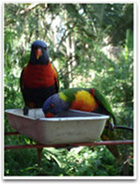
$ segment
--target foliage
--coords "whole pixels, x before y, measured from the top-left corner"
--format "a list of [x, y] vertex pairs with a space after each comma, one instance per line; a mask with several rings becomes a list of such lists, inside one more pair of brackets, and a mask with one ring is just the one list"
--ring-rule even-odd
[[[95, 147], [95, 148], [94, 152], [87, 147], [80, 147], [76, 148], [72, 148], [69, 153], [66, 149], [59, 149], [52, 148], [44, 149], [43, 154], [44, 156], [42, 160], [42, 164], [41, 168], [37, 168], [36, 154], [33, 150], [35, 149], [29, 149], [28, 151], [23, 149], [22, 152], [22, 156], [20, 150], [15, 150], [7, 152], [6, 151], [5, 171], [5, 175], [20, 176], [37, 176], [35, 175], [42, 176], [106, 176], [110, 175], [111, 176], [115, 176], [119, 175], [122, 170], [122, 165], [118, 165], [116, 161], [110, 153], [105, 147]], [[130, 170], [130, 175], [133, 175], [132, 161], [130, 158], [129, 162], [131, 165], [129, 166]], [[16, 157], [20, 155], [22, 157]], [[11, 161], [10, 163], [7, 161]]]
[[[60, 79], [60, 88], [63, 89], [71, 87], [96, 87], [106, 96], [110, 103], [117, 118], [117, 124], [126, 126], [133, 127], [133, 4], [59, 4], [19, 3], [11, 4], [5, 4], [4, 15], [5, 22], [4, 33], [4, 48], [5, 70], [4, 78], [5, 88], [5, 109], [14, 108], [23, 108], [23, 101], [19, 87], [19, 79], [22, 68], [29, 61], [31, 43], [35, 40], [40, 39], [46, 41], [49, 48], [50, 60], [56, 67], [58, 71]], [[67, 150], [45, 149], [42, 164], [42, 168], [39, 170], [36, 163], [36, 154], [31, 150], [18, 150], [14, 151], [10, 150], [5, 152], [5, 175], [54, 175], [61, 176], [70, 175], [68, 176], [87, 175], [91, 176], [98, 175], [133, 175], [133, 160], [131, 159], [133, 154], [133, 147], [128, 145], [119, 147], [124, 162], [117, 163], [113, 157], [105, 147], [95, 147], [94, 152], [89, 148], [85, 147], [81, 149], [72, 149], [69, 153]], [[5, 143], [12, 144], [29, 143], [34, 142], [23, 136], [12, 136], [5, 139]], [[130, 132], [117, 130], [116, 139], [132, 139], [134, 135]], [[9, 125], [5, 117], [5, 131], [10, 131], [14, 130]], [[20, 154], [20, 159], [17, 158]], [[126, 161], [127, 167], [124, 164]]]

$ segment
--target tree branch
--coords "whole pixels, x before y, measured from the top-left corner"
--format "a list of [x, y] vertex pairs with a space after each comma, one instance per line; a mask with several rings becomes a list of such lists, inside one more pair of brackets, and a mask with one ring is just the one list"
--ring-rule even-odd
[[20, 11], [19, 14], [22, 15], [26, 14], [30, 11], [32, 10], [40, 4], [41, 3], [34, 3], [30, 5], [25, 9]]

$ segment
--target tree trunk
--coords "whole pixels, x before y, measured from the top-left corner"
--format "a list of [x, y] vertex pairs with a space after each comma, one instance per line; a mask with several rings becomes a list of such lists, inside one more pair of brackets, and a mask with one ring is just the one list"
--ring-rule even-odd
[[36, 21], [36, 27], [35, 34], [36, 40], [39, 39], [39, 13], [38, 9], [36, 9], [36, 13], [35, 17]]

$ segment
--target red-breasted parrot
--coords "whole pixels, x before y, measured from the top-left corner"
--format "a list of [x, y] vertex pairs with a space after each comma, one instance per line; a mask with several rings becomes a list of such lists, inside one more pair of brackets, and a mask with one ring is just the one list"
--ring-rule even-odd
[[[107, 122], [107, 124], [109, 124], [112, 118], [115, 125], [116, 124], [116, 120], [114, 114], [110, 105], [104, 95], [103, 95], [95, 88], [70, 88], [58, 93], [53, 95], [46, 100], [43, 106], [43, 111], [45, 115], [45, 117], [53, 117], [59, 113], [61, 113], [61, 112], [69, 109], [73, 109], [83, 111], [100, 113], [105, 114], [110, 116], [110, 118]], [[104, 140], [112, 140], [116, 139], [114, 137], [113, 130], [108, 129], [104, 129], [104, 131], [101, 137]], [[107, 147], [116, 158], [119, 158], [120, 156], [117, 147], [118, 146], [108, 146]]]
[[31, 108], [41, 108], [45, 100], [52, 95], [58, 92], [59, 86], [58, 79], [58, 75], [56, 70], [52, 64], [50, 62], [49, 57], [47, 44], [45, 42], [40, 40], [37, 40], [32, 43], [31, 50], [30, 59], [27, 65], [23, 68], [20, 79], [20, 86], [21, 90], [24, 100], [25, 104], [24, 113], [25, 115], [28, 114], [28, 107]]

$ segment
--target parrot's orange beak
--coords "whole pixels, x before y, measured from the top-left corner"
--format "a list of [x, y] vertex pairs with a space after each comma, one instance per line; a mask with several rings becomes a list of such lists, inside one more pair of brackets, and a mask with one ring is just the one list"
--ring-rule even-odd
[[46, 119], [47, 118], [51, 118], [54, 117], [54, 114], [49, 112], [45, 114]]
[[35, 53], [36, 51], [36, 58], [39, 59], [39, 58], [42, 54], [42, 50], [39, 48], [37, 49], [36, 49]]

